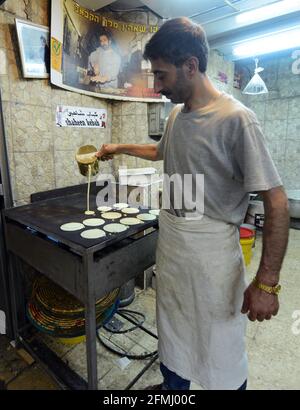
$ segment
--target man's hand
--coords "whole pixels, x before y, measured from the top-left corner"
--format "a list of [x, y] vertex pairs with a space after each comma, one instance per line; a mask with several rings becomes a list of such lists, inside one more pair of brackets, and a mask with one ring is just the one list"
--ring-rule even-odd
[[117, 144], [103, 144], [99, 151], [95, 154], [95, 155], [103, 161], [109, 160], [113, 158], [113, 157], [117, 152]]
[[270, 294], [262, 290], [257, 288], [254, 284], [250, 284], [244, 293], [244, 300], [241, 312], [248, 315], [249, 320], [253, 321], [258, 320], [258, 321], [269, 320], [278, 313], [279, 307], [278, 295]]

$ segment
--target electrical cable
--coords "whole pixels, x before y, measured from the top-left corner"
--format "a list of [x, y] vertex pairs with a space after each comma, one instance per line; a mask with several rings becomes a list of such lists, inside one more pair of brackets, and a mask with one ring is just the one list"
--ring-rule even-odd
[[136, 325], [128, 329], [122, 330], [113, 330], [106, 325], [103, 326], [105, 330], [109, 331], [112, 333], [117, 333], [124, 334], [134, 330], [141, 327], [144, 322], [146, 318], [145, 317], [142, 313], [125, 309], [119, 309], [115, 312], [117, 313], [121, 312], [123, 313], [127, 313], [131, 318], [135, 319], [134, 314], [135, 314], [142, 317], [142, 320], [137, 323], [136, 324]]
[[[128, 329], [122, 330], [113, 330], [106, 325], [102, 326], [104, 330], [114, 334], [124, 334], [139, 328], [144, 329], [142, 325], [146, 319], [144, 314], [139, 312], [126, 309], [117, 309], [116, 313], [118, 313], [123, 317], [130, 321], [130, 322], [135, 324]], [[96, 336], [98, 341], [106, 348], [111, 352], [116, 354], [122, 357], [126, 357], [133, 360], [142, 360], [153, 357], [158, 354], [157, 350], [153, 351], [154, 352], [147, 353], [140, 355], [131, 354], [125, 351], [122, 347], [118, 346], [121, 350], [117, 350], [115, 343], [113, 347], [111, 346], [101, 338], [99, 332], [101, 328], [96, 331]], [[136, 322], [136, 318], [135, 315], [142, 317], [142, 319]], [[150, 331], [147, 332], [152, 335]], [[154, 334], [153, 337], [157, 337]]]

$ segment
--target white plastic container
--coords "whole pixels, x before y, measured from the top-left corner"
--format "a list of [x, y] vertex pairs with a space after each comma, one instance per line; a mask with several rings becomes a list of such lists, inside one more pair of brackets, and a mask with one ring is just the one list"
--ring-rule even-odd
[[300, 190], [289, 190], [286, 192], [288, 197], [289, 203], [289, 213], [291, 218], [293, 218], [300, 219]]
[[119, 183], [120, 185], [143, 186], [147, 186], [154, 182], [160, 180], [158, 172], [155, 168], [149, 167], [147, 168], [136, 168], [132, 169], [122, 168], [119, 169]]
[[129, 204], [136, 207], [143, 206], [155, 209], [159, 209], [159, 202], [160, 192], [163, 180], [155, 168], [147, 167], [149, 168], [136, 168], [132, 169], [122, 168], [119, 169], [119, 194], [122, 194], [122, 198], [127, 198]]

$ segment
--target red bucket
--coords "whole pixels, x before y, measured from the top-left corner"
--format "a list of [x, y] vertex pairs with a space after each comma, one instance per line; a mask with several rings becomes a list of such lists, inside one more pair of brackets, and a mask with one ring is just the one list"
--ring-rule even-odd
[[249, 239], [255, 236], [255, 232], [252, 230], [248, 228], [242, 227], [240, 227], [240, 238], [243, 239]]

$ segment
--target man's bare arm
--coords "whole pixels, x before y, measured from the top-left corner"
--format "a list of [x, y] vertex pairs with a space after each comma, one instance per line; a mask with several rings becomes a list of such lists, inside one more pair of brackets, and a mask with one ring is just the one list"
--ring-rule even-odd
[[261, 260], [257, 274], [257, 278], [263, 283], [272, 286], [279, 282], [279, 275], [282, 263], [286, 250], [288, 242], [289, 226], [289, 222], [288, 199], [282, 187], [278, 187], [261, 193], [263, 198], [265, 213], [265, 218], [263, 232], [263, 247]]
[[157, 161], [158, 157], [157, 144], [104, 144], [101, 148], [96, 154], [100, 159], [105, 160], [112, 159], [113, 156], [119, 154], [125, 154], [137, 157], [148, 160]]
[[[288, 243], [289, 223], [288, 200], [282, 187], [278, 187], [261, 193], [264, 201], [265, 215], [263, 234], [263, 248], [262, 255], [258, 271], [256, 276], [259, 282], [269, 286], [275, 286], [279, 281], [279, 274]], [[252, 282], [244, 293], [244, 299], [241, 313], [248, 314], [248, 318], [252, 321], [259, 320], [257, 321], [269, 320], [273, 316], [277, 314], [279, 309], [279, 305], [278, 296], [274, 294], [270, 294], [261, 289], [258, 289]]]

